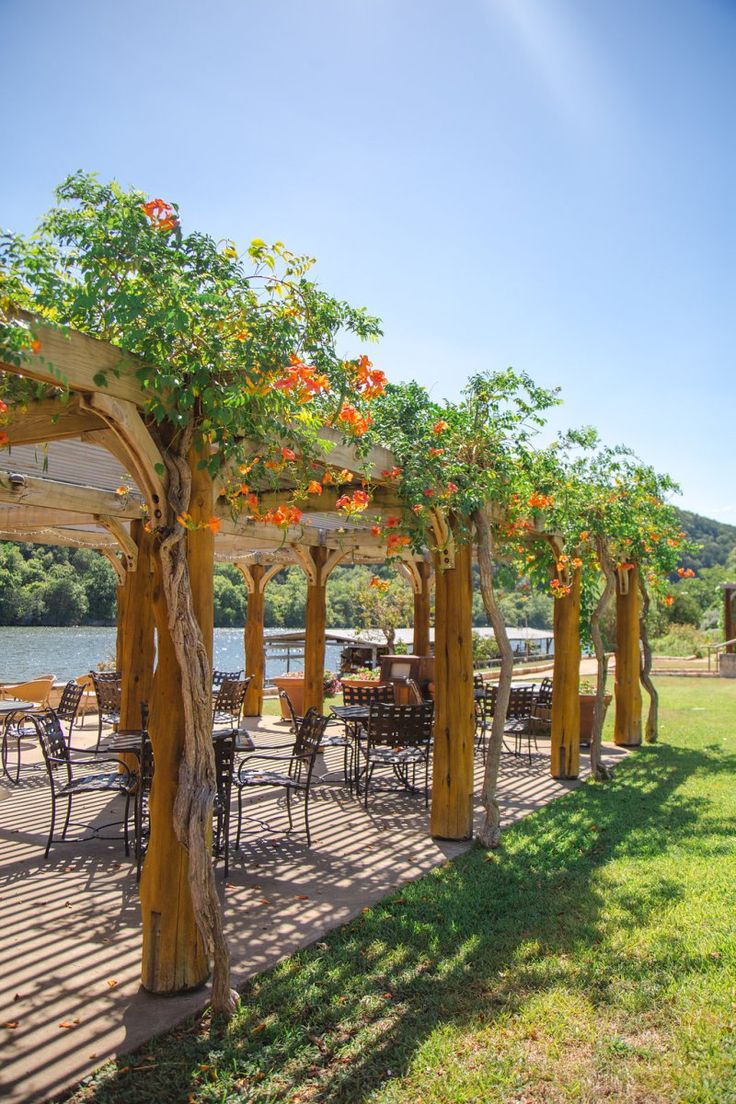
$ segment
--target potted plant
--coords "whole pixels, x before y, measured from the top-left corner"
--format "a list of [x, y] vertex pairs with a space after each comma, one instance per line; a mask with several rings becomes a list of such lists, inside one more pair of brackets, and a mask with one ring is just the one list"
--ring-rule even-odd
[[342, 676], [340, 680], [342, 684], [359, 687], [370, 687], [375, 685], [380, 682], [380, 668], [374, 668], [364, 667], [359, 668], [347, 675]]

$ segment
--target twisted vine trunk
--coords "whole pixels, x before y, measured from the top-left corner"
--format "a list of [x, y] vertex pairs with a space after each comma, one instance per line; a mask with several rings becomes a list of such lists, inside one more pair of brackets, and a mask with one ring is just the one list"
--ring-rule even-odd
[[[179, 769], [173, 815], [175, 832], [188, 857], [188, 883], [196, 925], [204, 947], [213, 958], [212, 1009], [230, 1016], [239, 1000], [230, 985], [230, 955], [224, 935], [220, 901], [217, 893], [211, 856], [212, 814], [216, 788], [215, 765], [211, 730], [211, 675], [209, 658], [194, 607], [187, 551], [186, 530], [174, 520], [159, 547], [161, 574], [170, 634], [180, 674], [184, 721], [184, 747]], [[189, 456], [193, 441], [192, 429], [182, 432], [175, 446], [163, 450], [169, 478], [168, 503], [173, 519], [189, 510], [192, 490], [192, 474]]]
[[640, 674], [640, 680], [649, 697], [649, 706], [645, 729], [645, 742], [654, 744], [658, 738], [658, 692], [651, 678], [652, 660], [652, 652], [648, 634], [647, 619], [650, 607], [650, 600], [648, 590], [640, 570], [638, 580], [642, 601], [642, 605], [640, 617], [640, 636], [642, 647]]
[[485, 812], [485, 818], [478, 834], [479, 841], [486, 847], [495, 848], [500, 845], [501, 837], [500, 812], [496, 796], [505, 722], [508, 708], [513, 670], [513, 652], [509, 641], [503, 616], [495, 596], [493, 560], [493, 533], [489, 507], [484, 507], [474, 513], [473, 518], [476, 528], [478, 562], [479, 566], [481, 595], [501, 656], [501, 662], [497, 694], [481, 792], [481, 802]]
[[600, 624], [601, 620], [615, 593], [616, 584], [613, 566], [604, 541], [599, 538], [596, 543], [598, 559], [605, 578], [605, 585], [591, 617], [590, 626], [597, 666], [596, 697], [590, 746], [590, 761], [592, 777], [598, 782], [610, 778], [610, 773], [603, 763], [601, 757], [601, 749], [602, 733], [605, 716], [605, 695], [608, 672], [609, 657], [605, 652]]

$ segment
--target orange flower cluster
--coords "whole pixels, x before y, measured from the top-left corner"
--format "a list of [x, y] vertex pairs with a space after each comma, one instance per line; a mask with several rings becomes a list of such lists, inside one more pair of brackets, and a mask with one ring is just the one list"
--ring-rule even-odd
[[433, 433], [438, 436], [450, 427], [447, 421], [441, 419], [436, 422], [433, 426]]
[[172, 206], [159, 198], [140, 205], [146, 216], [150, 221], [153, 228], [163, 230], [170, 230], [175, 228], [178, 220], [174, 214]]
[[263, 514], [259, 516], [258, 520], [262, 522], [285, 530], [300, 523], [302, 516], [302, 512], [294, 505], [283, 504], [274, 509], [270, 509]]
[[682, 578], [695, 578], [695, 571], [691, 568], [685, 568], [679, 567], [677, 570], [677, 574]]
[[354, 435], [359, 436], [363, 435], [369, 428], [373, 421], [370, 414], [361, 415], [359, 411], [351, 403], [344, 403], [338, 415], [338, 421], [342, 422]]
[[308, 483], [307, 492], [308, 494], [317, 495], [321, 495], [323, 491], [323, 485], [319, 481], [313, 480]]
[[632, 562], [626, 561], [618, 564], [618, 570], [622, 571], [626, 571], [631, 570], [635, 568], [635, 564]]
[[394, 467], [393, 469], [387, 470], [382, 471], [381, 476], [383, 479], [392, 480], [392, 481], [396, 480], [400, 477], [402, 473], [402, 469], [398, 467]]
[[568, 584], [564, 584], [560, 579], [555, 578], [550, 581], [550, 588], [554, 597], [557, 598], [563, 598], [568, 596], [571, 592], [572, 587]]
[[446, 449], [437, 447], [433, 447], [429, 449], [428, 454], [431, 458], [443, 455]]
[[357, 362], [356, 373], [356, 388], [364, 399], [370, 400], [379, 396], [385, 388], [387, 380], [383, 372], [372, 367], [372, 362], [365, 356], [361, 356]]
[[391, 533], [388, 537], [387, 544], [387, 549], [389, 554], [393, 554], [410, 545], [410, 540], [409, 536], [399, 534], [395, 533]]
[[325, 374], [317, 373], [316, 368], [306, 365], [296, 354], [291, 354], [289, 366], [281, 377], [275, 381], [274, 387], [289, 394], [300, 404], [306, 403], [319, 394], [330, 390], [329, 380]]
[[0, 414], [3, 414], [7, 412], [8, 408], [7, 404], [4, 401], [0, 400]]
[[671, 595], [666, 595], [663, 600], [665, 605], [669, 607], [674, 603], [674, 597]]
[[189, 513], [185, 512], [177, 516], [177, 521], [186, 529], [190, 531], [194, 531], [210, 529], [213, 534], [219, 533], [221, 523], [219, 518], [215, 516], [210, 517], [207, 522], [196, 523]]
[[374, 575], [370, 581], [369, 586], [382, 592], [388, 591], [390, 584], [388, 580], [383, 580]]
[[41, 344], [40, 340], [35, 339], [30, 344], [30, 349], [34, 354], [38, 354], [41, 348]]
[[370, 502], [370, 496], [365, 490], [357, 490], [351, 495], [344, 494], [336, 501], [336, 508], [343, 511], [349, 517], [361, 513], [367, 508]]
[[554, 500], [552, 496], [545, 495], [535, 492], [528, 498], [528, 505], [535, 509], [544, 509], [552, 505]]

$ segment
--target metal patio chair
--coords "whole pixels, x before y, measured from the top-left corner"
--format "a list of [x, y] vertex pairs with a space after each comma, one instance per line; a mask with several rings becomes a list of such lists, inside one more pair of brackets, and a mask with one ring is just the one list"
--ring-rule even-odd
[[[54, 835], [58, 802], [66, 799], [67, 809], [61, 840], [65, 839], [71, 818], [72, 802], [78, 794], [104, 792], [126, 796], [126, 808], [124, 822], [124, 833], [126, 853], [129, 849], [128, 832], [128, 808], [135, 791], [135, 776], [116, 758], [105, 759], [97, 754], [88, 759], [73, 758], [56, 712], [50, 709], [26, 714], [16, 719], [16, 724], [27, 733], [35, 732], [41, 747], [48, 775], [51, 804], [51, 822], [44, 857], [48, 857]], [[101, 763], [110, 762], [112, 770], [104, 771], [100, 770]], [[95, 768], [88, 772], [87, 767]]]
[[358, 751], [361, 761], [357, 774], [358, 783], [362, 777], [364, 805], [368, 807], [369, 790], [375, 768], [379, 766], [390, 767], [402, 787], [412, 793], [419, 792], [416, 783], [417, 768], [423, 768], [425, 804], [427, 808], [429, 796], [429, 765], [432, 743], [434, 707], [431, 702], [409, 705], [399, 705], [376, 702], [371, 705], [366, 740], [359, 745]]
[[[293, 794], [299, 792], [304, 793], [304, 814], [307, 844], [311, 846], [311, 836], [309, 820], [309, 801], [315, 761], [319, 752], [323, 735], [329, 718], [310, 708], [300, 722], [291, 752], [273, 754], [265, 749], [257, 749], [242, 761], [233, 780], [238, 792], [238, 821], [235, 847], [239, 847], [241, 831], [243, 794], [247, 790], [257, 788], [281, 788], [285, 790], [290, 832], [293, 827], [291, 800]], [[282, 764], [281, 770], [278, 766], [259, 766], [255, 762], [267, 764]]]
[[213, 707], [212, 726], [223, 725], [235, 729], [239, 728], [245, 697], [252, 678], [248, 677], [244, 679], [234, 680], [225, 677], [218, 690]]

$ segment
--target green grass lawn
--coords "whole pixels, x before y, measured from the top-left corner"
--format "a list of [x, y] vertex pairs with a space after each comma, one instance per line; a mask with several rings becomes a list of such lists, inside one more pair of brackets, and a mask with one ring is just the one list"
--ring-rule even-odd
[[385, 1104], [606, 1102], [716, 1104], [736, 1103], [736, 681], [662, 680], [661, 744], [630, 755], [607, 785], [588, 784], [509, 829], [501, 851], [490, 855], [478, 848], [400, 891], [344, 928], [253, 982], [244, 993], [241, 1011], [227, 1028], [206, 1019], [189, 1024], [138, 1053], [109, 1065], [70, 1099], [100, 1102], [367, 1102]]

